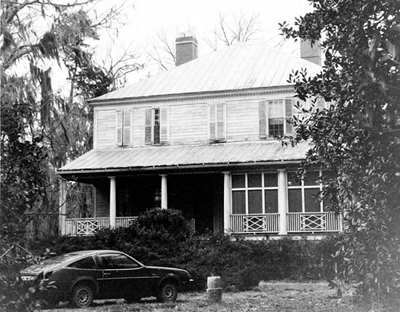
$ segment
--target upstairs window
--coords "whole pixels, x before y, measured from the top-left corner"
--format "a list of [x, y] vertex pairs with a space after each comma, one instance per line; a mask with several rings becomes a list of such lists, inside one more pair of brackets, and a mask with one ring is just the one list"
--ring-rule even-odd
[[117, 145], [120, 146], [126, 146], [131, 145], [131, 111], [127, 109], [125, 110], [117, 110], [116, 114], [117, 132], [116, 134], [117, 138]]
[[163, 144], [167, 143], [168, 139], [168, 129], [167, 112], [167, 108], [152, 108], [150, 109], [146, 109], [145, 114], [145, 143], [149, 145], [152, 144], [156, 145]]
[[210, 132], [210, 141], [213, 142], [224, 142], [226, 139], [226, 105], [223, 103], [218, 103], [216, 104], [211, 104], [209, 107], [209, 114], [210, 126], [209, 130]]
[[259, 103], [259, 134], [260, 138], [264, 139], [269, 137], [274, 138], [278, 138], [292, 133], [292, 126], [290, 120], [292, 117], [293, 104], [294, 100], [292, 99], [281, 99], [279, 100], [272, 100], [264, 101]]

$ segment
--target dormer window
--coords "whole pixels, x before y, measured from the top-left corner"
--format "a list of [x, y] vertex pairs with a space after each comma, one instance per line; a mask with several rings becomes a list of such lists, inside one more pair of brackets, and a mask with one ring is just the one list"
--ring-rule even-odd
[[127, 146], [131, 145], [131, 111], [127, 109], [123, 110], [117, 110], [116, 112], [117, 134], [116, 132], [117, 140], [117, 145], [120, 146]]
[[218, 103], [216, 104], [211, 104], [209, 107], [209, 122], [210, 142], [225, 142], [226, 138], [226, 107], [225, 103]]
[[167, 143], [168, 139], [168, 131], [167, 112], [167, 108], [163, 108], [155, 107], [157, 108], [146, 109], [145, 116], [145, 144], [149, 145], [153, 144], [156, 145], [163, 144]]
[[263, 101], [259, 103], [259, 135], [261, 139], [272, 138], [278, 138], [292, 133], [292, 126], [289, 122], [292, 116], [293, 99], [280, 99], [278, 100], [273, 100]]

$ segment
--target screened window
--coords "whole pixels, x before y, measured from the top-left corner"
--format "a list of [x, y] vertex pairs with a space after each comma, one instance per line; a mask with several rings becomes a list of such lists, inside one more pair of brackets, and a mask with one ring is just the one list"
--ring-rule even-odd
[[218, 103], [216, 104], [211, 104], [209, 108], [209, 120], [210, 122], [209, 127], [210, 137], [210, 141], [225, 141], [226, 137], [226, 129], [225, 125], [226, 121], [226, 105], [223, 103]]
[[278, 213], [278, 197], [277, 172], [267, 172], [263, 173], [254, 173], [232, 174], [232, 214], [253, 214], [274, 213]]
[[274, 100], [264, 101], [259, 103], [259, 134], [260, 138], [264, 138], [271, 137], [278, 138], [288, 134], [292, 133], [292, 126], [290, 122], [292, 114], [294, 99], [280, 99], [278, 100]]
[[126, 109], [127, 110], [118, 110], [116, 113], [117, 135], [117, 145], [120, 146], [127, 146], [131, 144], [131, 111]]
[[152, 144], [165, 144], [168, 140], [168, 129], [167, 112], [167, 108], [153, 108], [151, 109], [146, 109], [145, 114], [145, 143], [149, 145]]
[[320, 192], [322, 191], [321, 172], [316, 171], [306, 173], [302, 178], [299, 178], [296, 172], [288, 172], [288, 196], [289, 212], [323, 212], [323, 204], [319, 197]]

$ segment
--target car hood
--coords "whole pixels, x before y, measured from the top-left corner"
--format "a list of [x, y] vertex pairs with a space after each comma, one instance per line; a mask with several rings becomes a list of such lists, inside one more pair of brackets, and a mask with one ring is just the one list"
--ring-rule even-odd
[[60, 264], [34, 264], [20, 271], [20, 274], [23, 275], [38, 275], [41, 273], [52, 271], [60, 267]]

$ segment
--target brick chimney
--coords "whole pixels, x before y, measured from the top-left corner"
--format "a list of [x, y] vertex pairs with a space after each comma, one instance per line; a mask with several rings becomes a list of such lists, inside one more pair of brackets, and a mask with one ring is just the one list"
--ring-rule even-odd
[[197, 40], [195, 37], [196, 36], [183, 34], [176, 38], [176, 66], [186, 63], [192, 60], [197, 58], [198, 55]]
[[304, 59], [314, 63], [318, 65], [321, 65], [321, 47], [319, 43], [320, 42], [315, 42], [312, 45], [311, 40], [309, 40], [301, 39], [300, 44], [300, 57]]

